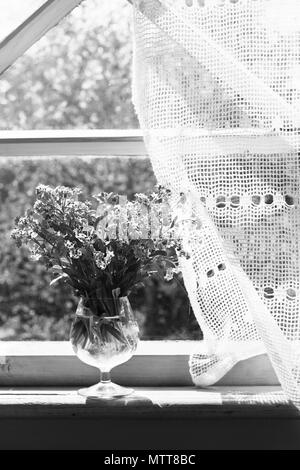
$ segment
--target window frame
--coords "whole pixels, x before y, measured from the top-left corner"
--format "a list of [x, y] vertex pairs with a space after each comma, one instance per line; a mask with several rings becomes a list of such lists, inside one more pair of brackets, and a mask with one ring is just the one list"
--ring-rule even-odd
[[47, 0], [42, 6], [35, 11], [24, 21], [0, 42], [0, 76], [9, 67], [34, 44], [61, 20], [84, 0]]
[[[61, 158], [69, 156], [92, 156], [112, 158], [148, 158], [141, 130], [92, 130], [88, 131], [74, 130], [70, 131], [54, 130], [52, 131], [0, 131], [0, 158], [15, 158], [54, 157]], [[86, 384], [95, 382], [98, 377], [97, 370], [79, 361], [68, 342], [42, 341], [22, 341], [18, 342], [2, 341], [0, 345], [0, 386], [61, 386]], [[141, 341], [137, 352], [130, 361], [116, 368], [113, 372], [114, 380], [128, 385], [157, 386], [187, 386], [193, 384], [188, 369], [189, 355], [193, 352], [205, 354], [205, 343], [200, 341], [165, 341]], [[237, 363], [230, 372], [223, 377], [217, 385], [278, 385], [278, 380], [267, 355], [260, 355]], [[229, 154], [228, 136], [237, 138], [237, 146], [250, 151], [259, 151], [260, 141], [257, 137], [261, 136], [269, 141], [269, 152], [273, 154], [275, 146], [278, 150], [279, 141], [275, 133], [247, 130], [227, 130], [203, 133], [203, 139], [217, 139], [225, 153], [227, 148]]]
[[121, 130], [108, 129], [106, 130], [35, 130], [29, 131], [18, 130], [0, 131], [0, 157], [8, 158], [23, 157], [58, 157], [60, 158], [72, 156], [76, 157], [95, 156], [99, 157], [103, 156], [108, 157], [128, 157], [143, 158], [147, 157], [147, 152], [144, 143], [141, 131], [137, 129]]
[[[76, 129], [72, 130], [0, 130], [0, 157], [10, 158], [21, 157], [58, 157], [71, 156], [84, 157], [88, 156], [122, 157], [148, 158], [148, 154], [144, 143], [142, 130], [138, 129], [119, 129], [85, 130]], [[245, 152], [258, 153], [264, 152], [271, 155], [275, 153], [287, 152], [289, 148], [289, 137], [282, 139], [275, 130], [265, 129], [252, 129], [228, 129], [213, 131], [197, 129], [197, 136], [203, 139], [206, 145], [199, 148], [199, 154], [203, 150], [203, 155], [207, 154], [210, 143], [215, 147], [216, 143], [222, 150], [224, 156], [230, 155], [232, 151], [230, 138], [235, 138], [235, 153], [245, 154]], [[157, 136], [163, 138], [163, 134], [158, 129]], [[181, 130], [180, 135], [184, 135], [185, 130]], [[186, 135], [190, 136], [189, 129]]]
[[[0, 158], [68, 157], [93, 156], [146, 158], [147, 153], [140, 130], [91, 130], [87, 131], [75, 130], [49, 131], [0, 131]], [[19, 342], [1, 341], [0, 346], [0, 386], [16, 386], [77, 385], [95, 382], [97, 378], [97, 371], [78, 360], [68, 342], [43, 342], [27, 341]], [[205, 353], [205, 344], [200, 341], [141, 341], [138, 351], [130, 361], [114, 369], [113, 376], [119, 383], [135, 385], [158, 385], [175, 386], [192, 384], [188, 369], [188, 360], [190, 352]], [[44, 4], [0, 43], [0, 76], [20, 56], [63, 18], [82, 2], [82, 0], [47, 0]], [[239, 362], [217, 385], [278, 385], [278, 380], [266, 355], [261, 355]], [[252, 148], [258, 151], [259, 141], [255, 137], [263, 135], [269, 140], [271, 154], [282, 142], [268, 131], [250, 131], [227, 130], [202, 134], [209, 141], [218, 138], [223, 150], [227, 149], [228, 135], [239, 137], [241, 149]]]
[[[0, 387], [65, 387], [87, 385], [97, 382], [99, 378], [99, 373], [96, 368], [87, 365], [79, 360], [73, 351], [71, 345], [68, 341], [3, 341], [0, 345]], [[164, 340], [152, 341], [140, 341], [137, 351], [129, 361], [113, 369], [112, 374], [113, 380], [122, 385], [151, 387], [181, 387], [193, 385], [188, 366], [189, 355], [194, 352], [205, 354], [205, 345], [202, 341], [176, 340]], [[278, 386], [279, 382], [266, 354], [238, 362], [215, 386]]]

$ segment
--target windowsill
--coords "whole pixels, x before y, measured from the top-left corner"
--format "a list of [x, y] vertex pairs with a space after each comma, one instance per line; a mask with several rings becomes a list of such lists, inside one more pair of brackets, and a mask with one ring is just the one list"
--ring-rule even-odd
[[180, 450], [225, 449], [300, 449], [300, 414], [286, 399], [280, 388], [276, 386], [216, 386], [205, 390], [192, 387], [136, 387], [134, 397], [106, 402], [86, 399], [77, 394], [77, 388], [0, 388], [0, 449], [48, 449], [52, 450], [81, 449], [96, 449], [111, 450], [105, 454], [111, 456], [115, 450], [126, 450], [130, 456], [128, 449], [139, 449], [154, 455], [160, 450], [173, 450], [177, 455]]
[[79, 395], [76, 388], [0, 388], [0, 419], [5, 418], [99, 418], [122, 417], [142, 419], [149, 418], [187, 419], [246, 418], [300, 418], [300, 412], [289, 403], [280, 388], [276, 386], [215, 386], [208, 389], [198, 389], [194, 387], [136, 387], [133, 395], [124, 399], [103, 400], [88, 399]]

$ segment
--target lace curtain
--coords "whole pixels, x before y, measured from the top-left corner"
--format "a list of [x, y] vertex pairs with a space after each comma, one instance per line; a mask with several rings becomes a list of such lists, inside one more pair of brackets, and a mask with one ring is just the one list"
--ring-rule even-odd
[[204, 334], [206, 354], [194, 352], [190, 359], [190, 371], [196, 385], [207, 386], [216, 382], [240, 360], [267, 352], [284, 390], [290, 399], [300, 408], [300, 374], [299, 255], [299, 158], [300, 98], [300, 3], [295, 0], [149, 0], [134, 0], [134, 100], [147, 147], [158, 182], [172, 190], [174, 212], [179, 208], [177, 195], [184, 193], [186, 197], [184, 209], [197, 223], [191, 224], [184, 234], [184, 243], [191, 257], [182, 261], [183, 276], [194, 312]]

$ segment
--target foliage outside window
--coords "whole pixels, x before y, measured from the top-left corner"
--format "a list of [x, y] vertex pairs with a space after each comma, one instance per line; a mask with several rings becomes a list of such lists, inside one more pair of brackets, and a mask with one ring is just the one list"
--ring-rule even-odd
[[[105, 1], [91, 0], [84, 2], [0, 77], [0, 129], [60, 129], [137, 128], [138, 124], [131, 100], [131, 8], [124, 0]], [[130, 198], [136, 193], [150, 193], [156, 183], [149, 161], [140, 159], [66, 158], [58, 160], [28, 158], [21, 160], [0, 160], [0, 241], [2, 247], [0, 257], [0, 340], [68, 340], [67, 332], [76, 306], [76, 300], [66, 285], [57, 290], [49, 289], [50, 275], [43, 266], [32, 263], [26, 251], [17, 249], [10, 237], [15, 218], [32, 205], [37, 184], [62, 185], [82, 188], [85, 197], [104, 191], [125, 194]], [[138, 318], [143, 339], [198, 339], [201, 334], [183, 289], [178, 288], [177, 282], [164, 283], [154, 279], [148, 279], [146, 288], [142, 288], [130, 299]]]

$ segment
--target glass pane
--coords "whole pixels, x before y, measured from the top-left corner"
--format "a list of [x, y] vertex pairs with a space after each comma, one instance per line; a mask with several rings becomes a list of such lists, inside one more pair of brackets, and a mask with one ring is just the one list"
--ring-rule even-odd
[[0, 78], [0, 129], [76, 129], [139, 128], [131, 98], [131, 62], [132, 58], [131, 19], [132, 8], [126, 0], [88, 0], [81, 4], [11, 66]]
[[[31, 206], [34, 200], [36, 186], [41, 183], [53, 186], [61, 185], [81, 187], [86, 197], [104, 191], [125, 194], [129, 197], [137, 192], [150, 193], [154, 188], [155, 180], [149, 160], [145, 159], [111, 158], [66, 158], [57, 159], [0, 159], [0, 241], [1, 245], [0, 264], [0, 340], [68, 340], [70, 324], [78, 302], [67, 285], [60, 283], [49, 286], [52, 277], [43, 264], [30, 258], [28, 249], [17, 247], [10, 235], [16, 217], [24, 214], [25, 210]], [[180, 280], [167, 282], [159, 279], [149, 279], [145, 287], [141, 287], [137, 292], [131, 295], [130, 299], [139, 323], [142, 339], [195, 339], [200, 337], [200, 330], [190, 308], [189, 302]]]
[[0, 42], [13, 31], [41, 6], [47, 1], [45, 0], [0, 0], [0, 9], [1, 13], [0, 18]]

